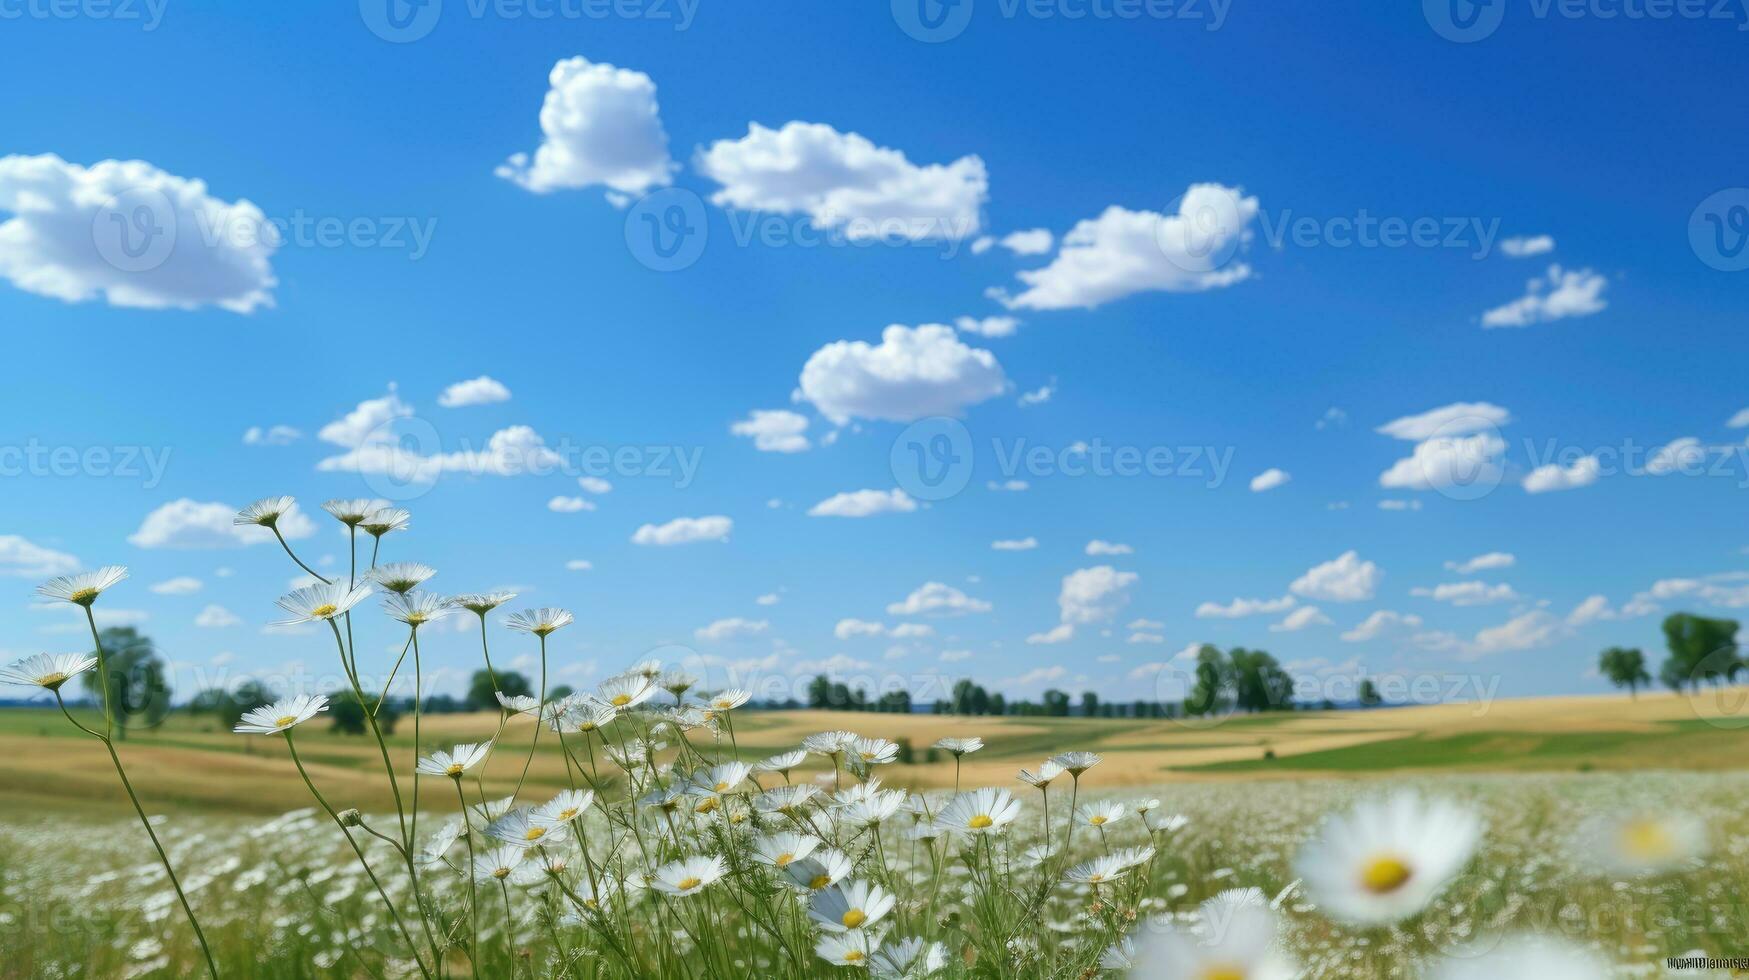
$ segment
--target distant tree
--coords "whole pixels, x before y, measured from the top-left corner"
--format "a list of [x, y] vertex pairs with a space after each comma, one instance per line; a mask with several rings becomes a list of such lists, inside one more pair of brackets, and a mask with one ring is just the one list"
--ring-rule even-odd
[[1225, 653], [1212, 645], [1205, 644], [1199, 650], [1194, 674], [1195, 681], [1185, 700], [1184, 708], [1187, 715], [1197, 716], [1215, 713], [1223, 709], [1227, 702], [1226, 692], [1233, 686], [1233, 674], [1231, 662]]
[[[164, 665], [151, 640], [131, 627], [111, 627], [101, 631], [99, 638], [109, 684], [107, 699], [116, 723], [115, 738], [124, 740], [128, 729], [153, 727], [160, 723], [170, 709], [170, 690], [164, 675]], [[103, 689], [103, 672], [93, 669], [83, 675], [83, 686], [94, 697], [100, 697]]]
[[910, 739], [906, 737], [901, 737], [895, 740], [897, 746], [896, 763], [903, 765], [909, 765], [915, 762], [914, 748]]
[[991, 693], [989, 699], [989, 714], [999, 716], [1007, 714], [1007, 703], [1005, 697], [1000, 693]]
[[1383, 703], [1383, 699], [1372, 679], [1363, 679], [1360, 683], [1358, 693], [1359, 703], [1364, 707], [1375, 707]]
[[829, 678], [823, 675], [815, 675], [808, 685], [808, 707], [816, 709], [826, 708], [829, 704], [832, 686]]
[[991, 697], [987, 690], [968, 679], [963, 679], [956, 682], [952, 691], [953, 713], [960, 715], [982, 715], [990, 713]]
[[547, 697], [551, 701], [561, 700], [574, 694], [576, 689], [569, 685], [559, 685], [549, 690]]
[[1291, 709], [1292, 678], [1279, 665], [1273, 656], [1264, 651], [1236, 648], [1228, 654], [1235, 704], [1239, 709], [1251, 712]]
[[472, 675], [466, 702], [472, 710], [496, 710], [500, 706], [494, 691], [501, 691], [506, 697], [532, 696], [534, 692], [529, 680], [521, 674], [514, 671], [501, 671], [496, 674], [497, 688], [493, 687], [493, 673], [482, 669]]
[[1097, 693], [1093, 691], [1084, 691], [1081, 697], [1081, 702], [1083, 714], [1088, 717], [1098, 717], [1100, 712], [1100, 702]]
[[1637, 688], [1643, 684], [1650, 684], [1652, 679], [1646, 668], [1643, 652], [1636, 648], [1611, 647], [1600, 654], [1599, 671], [1617, 687], [1628, 687], [1631, 699], [1637, 697]]
[[1054, 717], [1065, 717], [1069, 714], [1070, 696], [1065, 692], [1054, 689], [1050, 689], [1043, 692], [1041, 697], [1043, 714]]
[[901, 689], [883, 694], [878, 701], [878, 710], [889, 713], [906, 714], [911, 713], [911, 697], [909, 691]]
[[[328, 695], [329, 708], [326, 714], [331, 718], [333, 731], [350, 735], [363, 735], [368, 729], [365, 713], [353, 691], [349, 689], [344, 689]], [[380, 709], [375, 712], [378, 727], [385, 735], [392, 734], [400, 715], [394, 701], [390, 700], [382, 704]], [[374, 706], [376, 701], [367, 693], [365, 703]], [[500, 675], [501, 682], [505, 675]]]
[[1669, 678], [1680, 674], [1690, 689], [1697, 689], [1702, 681], [1715, 684], [1730, 681], [1742, 666], [1736, 641], [1739, 624], [1736, 620], [1707, 618], [1687, 613], [1677, 613], [1666, 618], [1662, 626], [1670, 656], [1666, 663], [1675, 667], [1661, 671], [1660, 677], [1668, 684]]
[[210, 688], [197, 693], [188, 706], [188, 711], [195, 715], [212, 715], [221, 729], [232, 729], [240, 722], [242, 713], [272, 701], [271, 695], [260, 682], [248, 681], [239, 686], [234, 693], [221, 687]]

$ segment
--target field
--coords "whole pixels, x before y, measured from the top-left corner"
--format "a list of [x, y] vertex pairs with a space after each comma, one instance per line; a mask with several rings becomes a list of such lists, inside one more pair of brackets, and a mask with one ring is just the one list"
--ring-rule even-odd
[[[1014, 775], [1063, 750], [1095, 750], [1105, 759], [1084, 777], [1082, 801], [1160, 799], [1160, 814], [1183, 814], [1184, 827], [1164, 832], [1137, 818], [1075, 843], [1077, 854], [1153, 842], [1161, 853], [1127, 891], [1069, 891], [1002, 950], [955, 946], [954, 975], [1016, 975], [1053, 942], [1068, 950], [1044, 976], [1099, 975], [1105, 940], [1075, 944], [1078, 936], [1122, 935], [1129, 914], [1183, 920], [1224, 888], [1255, 887], [1279, 901], [1288, 947], [1312, 977], [1419, 977], [1435, 958], [1488, 952], [1518, 933], [1557, 934], [1618, 964], [1622, 976], [1661, 975], [1664, 955], [1746, 953], [1749, 823], [1740, 802], [1749, 791], [1749, 735], [1733, 727], [1729, 700], [1646, 696], [1498, 701], [1484, 708], [1464, 705], [1229, 718], [1208, 726], [1132, 719], [966, 718], [818, 712], [737, 712], [733, 737], [695, 743], [704, 756], [753, 760], [797, 745], [804, 736], [834, 728], [910, 742], [918, 762], [880, 767], [886, 785], [952, 792], [956, 766], [944, 756], [925, 763], [925, 749], [940, 736], [981, 735], [987, 746], [964, 760], [961, 783], [1010, 787], [1035, 819], [1040, 798]], [[134, 733], [119, 748], [212, 940], [224, 976], [406, 976], [412, 963], [371, 953], [395, 944], [371, 883], [296, 775], [282, 740], [217, 732], [210, 721], [176, 716], [158, 729]], [[55, 713], [13, 708], [0, 720], [0, 976], [195, 976], [199, 961], [184, 919], [100, 748]], [[1470, 867], [1408, 926], [1359, 928], [1328, 922], [1299, 883], [1293, 859], [1326, 815], [1373, 795], [1407, 788], [1466, 801], [1480, 812], [1487, 831]], [[1599, 814], [1659, 813], [1675, 805], [1706, 825], [1715, 859], [1672, 874], [1615, 878], [1597, 872], [1582, 829]], [[484, 917], [479, 940], [487, 975], [625, 976], [626, 972], [583, 927], [543, 919], [531, 897], [508, 940], [502, 911]], [[299, 729], [298, 750], [316, 784], [337, 807], [359, 807], [391, 835], [395, 819], [373, 740], [332, 734], [315, 721]], [[924, 932], [936, 909], [942, 878], [975, 920], [975, 871], [923, 859], [897, 828], [881, 852], [897, 889], [935, 877], [926, 907], [917, 896], [894, 913]], [[776, 965], [727, 958], [686, 965], [696, 942], [684, 927], [671, 937], [675, 959], [655, 959], [676, 976], [785, 975]], [[481, 789], [486, 796], [511, 792], [532, 730], [525, 719], [510, 726]], [[428, 746], [491, 737], [496, 715], [433, 716], [422, 724]], [[549, 732], [521, 796], [540, 802], [568, 785], [569, 776]], [[367, 840], [365, 849], [400, 908], [413, 901], [387, 847]], [[424, 779], [423, 810], [432, 829], [457, 812], [447, 780]], [[426, 901], [453, 914], [469, 904], [462, 878], [432, 882]], [[1044, 837], [1028, 822], [998, 861], [1022, 882], [1017, 848]], [[389, 743], [400, 759], [411, 757], [411, 724], [403, 723]], [[568, 949], [563, 966], [543, 953], [503, 955], [503, 949]], [[979, 932], [943, 917], [939, 938]], [[832, 778], [813, 758], [793, 778]], [[608, 822], [592, 816], [590, 840], [614, 833]], [[448, 973], [467, 975], [468, 958], [450, 953]], [[1067, 818], [1066, 801], [1052, 791], [1055, 826]], [[993, 954], [1017, 957], [1000, 972], [988, 969]], [[814, 960], [805, 975], [838, 975]], [[742, 941], [761, 939], [743, 922]]]

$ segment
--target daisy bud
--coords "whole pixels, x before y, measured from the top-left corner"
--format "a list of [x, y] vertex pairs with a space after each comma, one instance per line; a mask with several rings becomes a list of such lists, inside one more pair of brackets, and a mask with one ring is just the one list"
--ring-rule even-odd
[[339, 822], [346, 827], [356, 827], [363, 825], [363, 818], [361, 812], [357, 809], [347, 809], [338, 814]]

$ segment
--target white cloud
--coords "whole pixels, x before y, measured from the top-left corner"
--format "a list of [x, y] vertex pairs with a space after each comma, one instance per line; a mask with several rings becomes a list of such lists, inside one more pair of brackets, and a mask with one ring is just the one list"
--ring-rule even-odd
[[581, 559], [572, 559], [565, 562], [565, 568], [570, 571], [588, 571], [594, 568], [592, 561]]
[[907, 513], [917, 510], [917, 503], [902, 490], [896, 488], [888, 491], [868, 489], [839, 493], [816, 504], [807, 512], [809, 516], [829, 516], [855, 518], [867, 517], [885, 513]]
[[774, 592], [760, 595], [755, 600], [756, 604], [762, 606], [770, 606], [778, 604], [781, 600], [781, 594]]
[[1551, 252], [1555, 247], [1555, 241], [1551, 236], [1545, 234], [1533, 236], [1518, 236], [1507, 238], [1501, 242], [1501, 250], [1506, 256], [1514, 258], [1530, 257]]
[[1016, 318], [1009, 316], [994, 316], [979, 318], [962, 316], [955, 319], [954, 326], [962, 333], [968, 333], [991, 338], [1009, 337], [1015, 334], [1020, 321]]
[[1409, 590], [1412, 596], [1431, 599], [1462, 607], [1517, 601], [1522, 598], [1508, 583], [1489, 584], [1478, 580], [1453, 583], [1442, 583], [1434, 587], [1416, 587]]
[[1600, 476], [1601, 465], [1596, 456], [1584, 456], [1575, 461], [1571, 466], [1566, 467], [1553, 463], [1537, 467], [1524, 477], [1523, 489], [1529, 493], [1537, 493], [1575, 489], [1594, 484]]
[[578, 478], [579, 487], [589, 493], [599, 495], [609, 493], [613, 488], [613, 484], [609, 481], [598, 477], [588, 476], [583, 476]]
[[1422, 502], [1418, 500], [1382, 499], [1377, 502], [1378, 509], [1389, 511], [1419, 511], [1422, 507]]
[[1063, 238], [1060, 249], [1049, 265], [1016, 273], [1027, 288], [1014, 297], [999, 288], [990, 294], [1009, 308], [1040, 309], [1091, 308], [1138, 293], [1151, 291], [1192, 292], [1230, 286], [1249, 277], [1252, 269], [1244, 262], [1229, 262], [1235, 249], [1251, 238], [1248, 227], [1258, 211], [1258, 198], [1243, 196], [1241, 190], [1216, 184], [1198, 184], [1189, 187], [1174, 215], [1110, 206], [1097, 218], [1079, 221]]
[[488, 376], [481, 376], [449, 385], [439, 396], [438, 403], [441, 407], [452, 408], [473, 406], [504, 402], [511, 399], [511, 391], [500, 382]]
[[745, 640], [767, 633], [771, 625], [765, 620], [749, 620], [737, 617], [716, 620], [707, 626], [694, 630], [697, 639], [708, 641]]
[[239, 617], [220, 605], [208, 604], [195, 618], [194, 625], [200, 628], [224, 628], [239, 625], [242, 621]]
[[957, 416], [967, 407], [1001, 394], [1007, 387], [1007, 376], [991, 351], [969, 348], [947, 325], [927, 324], [913, 328], [897, 324], [886, 327], [878, 346], [862, 341], [837, 341], [823, 346], [808, 359], [801, 372], [799, 394], [838, 425], [855, 418], [908, 422], [935, 415]]
[[244, 432], [243, 441], [245, 445], [259, 445], [279, 446], [288, 445], [302, 438], [302, 432], [295, 427], [281, 424], [265, 428], [253, 425]]
[[204, 584], [198, 579], [191, 577], [184, 576], [173, 578], [153, 584], [150, 589], [154, 594], [163, 595], [185, 595], [199, 592]]
[[909, 616], [924, 614], [941, 615], [954, 615], [989, 612], [993, 607], [989, 602], [969, 597], [964, 592], [943, 583], [931, 581], [918, 588], [903, 600], [887, 605], [887, 612], [892, 615]]
[[1022, 407], [1030, 407], [1048, 402], [1054, 393], [1055, 385], [1045, 385], [1033, 391], [1023, 392], [1017, 403]]
[[1481, 320], [1483, 328], [1525, 327], [1538, 323], [1594, 314], [1603, 310], [1608, 304], [1602, 297], [1608, 280], [1590, 269], [1565, 270], [1557, 264], [1549, 267], [1546, 277], [1533, 278], [1527, 283], [1526, 294], [1518, 299], [1486, 311]]
[[1421, 617], [1413, 614], [1402, 614], [1388, 610], [1379, 610], [1374, 612], [1365, 620], [1353, 628], [1341, 634], [1341, 639], [1348, 642], [1361, 642], [1368, 641], [1393, 632], [1408, 631], [1419, 629], [1423, 622]]
[[1486, 402], [1460, 403], [1446, 405], [1416, 415], [1401, 417], [1377, 428], [1378, 433], [1407, 441], [1422, 442], [1436, 436], [1454, 437], [1504, 426], [1512, 420], [1508, 409]]
[[1127, 624], [1126, 628], [1132, 630], [1160, 630], [1164, 629], [1164, 623], [1160, 621], [1143, 618], [1138, 618]]
[[388, 393], [382, 397], [363, 401], [341, 418], [325, 425], [318, 432], [318, 438], [343, 447], [354, 448], [375, 442], [389, 441], [392, 437], [386, 427], [395, 420], [413, 417], [413, 408], [399, 398], [395, 388], [392, 384]]
[[1101, 539], [1095, 539], [1088, 542], [1084, 549], [1085, 554], [1091, 556], [1119, 556], [1133, 554], [1134, 549], [1126, 544], [1109, 542]]
[[[392, 424], [386, 424], [364, 437], [364, 441], [343, 454], [322, 459], [316, 464], [319, 471], [390, 475], [393, 480], [408, 484], [433, 482], [444, 473], [460, 473], [474, 476], [491, 475], [506, 477], [554, 472], [564, 460], [544, 443], [544, 439], [531, 427], [524, 425], [511, 426], [494, 432], [482, 450], [466, 449], [426, 456], [405, 448], [396, 439]], [[333, 423], [325, 432], [342, 423]]]
[[1507, 448], [1504, 439], [1491, 432], [1479, 432], [1468, 436], [1442, 436], [1417, 443], [1410, 456], [1399, 460], [1379, 476], [1379, 485], [1385, 488], [1423, 490], [1493, 486], [1504, 472], [1501, 458]]
[[1680, 437], [1652, 452], [1644, 468], [1646, 473], [1660, 476], [1679, 471], [1686, 472], [1695, 471], [1707, 461], [1709, 453], [1696, 437]]
[[245, 199], [229, 203], [209, 195], [204, 181], [176, 176], [143, 161], [103, 160], [87, 168], [49, 155], [0, 157], [0, 211], [12, 215], [0, 225], [0, 275], [23, 291], [72, 303], [102, 298], [113, 307], [190, 310], [209, 305], [244, 314], [274, 303], [270, 292], [277, 284], [269, 261], [280, 240], [260, 209]]
[[944, 663], [950, 663], [961, 662], [970, 658], [974, 655], [968, 650], [945, 650], [940, 653], [938, 659]]
[[74, 573], [80, 569], [80, 562], [73, 555], [37, 545], [19, 535], [0, 535], [0, 574], [30, 578], [47, 578]]
[[592, 511], [597, 509], [594, 503], [578, 496], [565, 496], [561, 495], [552, 497], [547, 504], [547, 508], [551, 511], [561, 513], [574, 513], [584, 511]]
[[1611, 609], [1604, 595], [1594, 594], [1581, 601], [1566, 618], [1567, 627], [1577, 628], [1595, 621], [1611, 620], [1617, 618], [1617, 613]]
[[1152, 645], [1165, 643], [1165, 639], [1161, 634], [1142, 632], [1132, 632], [1127, 641], [1130, 644], [1148, 644]]
[[1018, 479], [1009, 479], [1005, 481], [988, 481], [986, 485], [987, 489], [993, 492], [1022, 492], [1029, 489], [1030, 485], [1027, 481]]
[[982, 235], [975, 239], [969, 248], [973, 255], [982, 255], [996, 244], [996, 240], [993, 236], [987, 235]]
[[516, 153], [494, 171], [496, 175], [536, 193], [601, 185], [626, 195], [642, 195], [654, 187], [667, 186], [676, 167], [668, 153], [668, 139], [660, 119], [655, 83], [644, 73], [575, 57], [557, 62], [549, 74], [549, 87], [539, 117], [544, 140], [531, 157], [525, 153]]
[[1472, 574], [1477, 571], [1507, 568], [1515, 565], [1516, 560], [1513, 554], [1496, 551], [1482, 554], [1460, 562], [1448, 561], [1443, 564], [1446, 569], [1464, 575]]
[[1026, 643], [1034, 645], [1050, 645], [1065, 642], [1073, 638], [1074, 626], [1068, 623], [1063, 623], [1047, 631], [1031, 634], [1026, 639]]
[[1356, 551], [1350, 550], [1336, 558], [1313, 567], [1290, 585], [1290, 591], [1304, 598], [1344, 602], [1360, 601], [1372, 598], [1383, 574], [1373, 562], [1361, 560]]
[[1089, 624], [1109, 620], [1129, 601], [1128, 588], [1139, 579], [1139, 574], [1132, 572], [1119, 572], [1108, 564], [1077, 570], [1064, 577], [1058, 599], [1062, 622], [1068, 624]]
[[1041, 255], [1049, 253], [1055, 243], [1054, 235], [1050, 230], [1041, 228], [1011, 232], [996, 242], [1016, 255], [1027, 256]]
[[1059, 664], [1034, 669], [1014, 678], [1001, 682], [1002, 686], [1025, 687], [1058, 681], [1069, 675], [1067, 669]]
[[844, 640], [861, 637], [878, 636], [885, 634], [886, 627], [882, 623], [851, 618], [847, 618], [839, 621], [834, 628], [834, 636], [840, 640]]
[[1206, 601], [1198, 605], [1194, 615], [1199, 618], [1240, 618], [1255, 615], [1272, 614], [1290, 609], [1298, 603], [1293, 596], [1286, 595], [1273, 599], [1249, 599], [1236, 597], [1226, 605]]
[[889, 631], [889, 635], [898, 639], [920, 639], [935, 635], [935, 628], [926, 624], [914, 623], [899, 623]]
[[1481, 630], [1465, 650], [1469, 655], [1478, 656], [1530, 649], [1546, 645], [1558, 637], [1561, 625], [1560, 621], [1542, 610], [1536, 610], [1518, 616], [1499, 626]]
[[780, 410], [753, 410], [746, 419], [733, 422], [729, 428], [732, 434], [753, 439], [756, 450], [767, 452], [794, 453], [808, 450], [812, 445], [804, 434], [809, 424], [808, 418], [798, 413]]
[[1281, 486], [1291, 481], [1291, 475], [1285, 471], [1277, 468], [1269, 468], [1252, 479], [1249, 485], [1252, 492], [1264, 492]]
[[991, 549], [1002, 551], [1022, 551], [1035, 549], [1038, 544], [1036, 537], [1029, 536], [1021, 539], [1008, 539], [992, 541]]
[[806, 213], [816, 229], [841, 229], [850, 240], [901, 238], [910, 240], [967, 238], [979, 232], [981, 209], [987, 198], [987, 174], [981, 158], [968, 155], [948, 164], [914, 165], [901, 150], [878, 146], [858, 133], [841, 133], [829, 125], [792, 121], [777, 131], [752, 123], [745, 138], [717, 141], [696, 156], [695, 167], [703, 175], [724, 186], [712, 196], [713, 203], [726, 208], [777, 213]]
[[1331, 620], [1327, 617], [1315, 606], [1303, 606], [1292, 611], [1280, 622], [1269, 626], [1270, 632], [1292, 632], [1299, 631], [1314, 625], [1331, 625]]
[[661, 525], [646, 524], [639, 527], [631, 539], [634, 544], [654, 546], [669, 546], [706, 541], [727, 541], [733, 527], [732, 519], [721, 514], [702, 517], [679, 517]]
[[1728, 428], [1742, 428], [1749, 427], [1749, 408], [1744, 408], [1735, 413], [1726, 423]]
[[[160, 506], [149, 514], [128, 541], [138, 547], [152, 549], [204, 549], [275, 543], [272, 531], [252, 525], [240, 527], [233, 523], [239, 508], [221, 502], [198, 502], [188, 498], [182, 498]], [[315, 525], [295, 505], [278, 520], [278, 531], [288, 539], [307, 538], [315, 532]]]

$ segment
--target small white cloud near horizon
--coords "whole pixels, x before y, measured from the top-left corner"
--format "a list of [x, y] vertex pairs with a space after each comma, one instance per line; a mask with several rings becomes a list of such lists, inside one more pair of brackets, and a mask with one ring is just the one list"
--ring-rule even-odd
[[241, 618], [222, 606], [215, 604], [209, 604], [201, 610], [194, 620], [194, 625], [199, 628], [208, 629], [225, 628], [238, 625], [242, 622]]
[[835, 424], [842, 425], [855, 418], [908, 423], [929, 416], [959, 416], [967, 407], [1003, 394], [1009, 381], [993, 353], [965, 345], [950, 326], [926, 323], [915, 328], [894, 324], [883, 329], [880, 344], [843, 340], [826, 344], [810, 355], [799, 377], [798, 398], [811, 403]]
[[1251, 599], [1236, 597], [1228, 604], [1221, 604], [1209, 601], [1201, 602], [1193, 614], [1198, 618], [1239, 618], [1283, 612], [1297, 606], [1297, 601], [1291, 594], [1272, 599]]
[[243, 436], [243, 444], [253, 446], [282, 446], [291, 444], [302, 438], [302, 431], [289, 425], [277, 424], [269, 427], [252, 426], [246, 430]]
[[1461, 561], [1448, 561], [1443, 564], [1446, 569], [1461, 575], [1468, 575], [1478, 571], [1508, 568], [1514, 566], [1516, 562], [1515, 555], [1508, 553], [1495, 551], [1486, 553]]
[[1396, 632], [1406, 632], [1420, 629], [1424, 620], [1416, 614], [1404, 614], [1389, 610], [1377, 610], [1371, 614], [1362, 622], [1351, 629], [1342, 633], [1339, 637], [1346, 642], [1363, 642]]
[[585, 511], [593, 511], [597, 509], [597, 505], [579, 496], [565, 496], [561, 495], [552, 497], [547, 504], [547, 508], [551, 511], [559, 513], [575, 513]]
[[1087, 543], [1084, 549], [1085, 554], [1091, 556], [1120, 556], [1134, 554], [1134, 549], [1130, 545], [1105, 541], [1100, 539], [1093, 539]]
[[1601, 473], [1601, 464], [1596, 456], [1583, 456], [1565, 468], [1556, 462], [1537, 467], [1525, 476], [1522, 484], [1525, 491], [1532, 494], [1581, 488], [1596, 483]]
[[1272, 467], [1259, 474], [1250, 481], [1249, 485], [1251, 492], [1264, 492], [1284, 485], [1291, 481], [1291, 476], [1288, 472]]
[[203, 583], [197, 578], [186, 576], [172, 578], [150, 585], [150, 591], [159, 595], [186, 595], [198, 592], [203, 588]]
[[630, 540], [635, 544], [649, 546], [672, 546], [700, 542], [726, 542], [733, 528], [733, 520], [721, 514], [701, 517], [679, 517], [661, 525], [645, 524], [639, 527]]
[[1371, 599], [1383, 574], [1374, 562], [1361, 560], [1355, 550], [1350, 550], [1334, 559], [1315, 566], [1290, 584], [1290, 591], [1303, 598], [1342, 602], [1361, 601]]
[[1604, 277], [1590, 269], [1567, 270], [1557, 264], [1549, 266], [1546, 276], [1528, 280], [1525, 296], [1491, 309], [1482, 314], [1481, 322], [1484, 329], [1529, 327], [1534, 324], [1596, 314], [1606, 308], [1608, 302], [1602, 298], [1608, 283]]
[[511, 399], [511, 391], [500, 382], [486, 375], [451, 384], [439, 395], [438, 403], [441, 407], [457, 408], [505, 402]]
[[1486, 402], [1458, 402], [1435, 408], [1419, 414], [1401, 417], [1378, 427], [1375, 431], [1400, 440], [1422, 442], [1434, 437], [1455, 437], [1505, 426], [1512, 421], [1510, 412], [1505, 408]]
[[[254, 526], [237, 526], [233, 521], [239, 509], [221, 502], [199, 502], [186, 497], [162, 505], [148, 514], [138, 529], [126, 539], [137, 547], [148, 549], [211, 549], [275, 543], [276, 539], [270, 530]], [[315, 533], [315, 524], [294, 504], [278, 521], [278, 531], [289, 540], [307, 538]]]
[[1315, 625], [1332, 625], [1332, 621], [1315, 606], [1303, 606], [1293, 610], [1281, 621], [1269, 626], [1270, 632], [1296, 632]]
[[968, 333], [989, 338], [1001, 338], [1015, 335], [1020, 322], [1017, 318], [1009, 316], [993, 316], [978, 318], [967, 316], [959, 316], [954, 321], [954, 326], [960, 333]]
[[903, 600], [887, 605], [887, 613], [898, 616], [935, 615], [947, 616], [989, 612], [993, 607], [991, 603], [970, 597], [960, 590], [941, 582], [930, 581], [919, 587]]
[[1051, 251], [1055, 241], [1053, 233], [1044, 227], [1012, 232], [998, 239], [996, 243], [1018, 256], [1033, 256], [1047, 254]]
[[1003, 539], [993, 541], [991, 545], [992, 550], [1005, 551], [1022, 551], [1035, 549], [1039, 544], [1035, 537], [1029, 536], [1021, 539]]
[[1490, 584], [1475, 580], [1461, 582], [1442, 583], [1433, 587], [1415, 587], [1410, 590], [1410, 595], [1463, 607], [1483, 605], [1504, 602], [1516, 602], [1523, 598], [1507, 583]]
[[695, 638], [707, 641], [725, 641], [744, 640], [765, 634], [769, 631], [770, 625], [767, 620], [750, 620], [739, 617], [718, 619], [707, 626], [694, 630]]
[[1550, 235], [1542, 234], [1533, 236], [1516, 236], [1505, 239], [1500, 243], [1502, 253], [1511, 258], [1524, 258], [1548, 253], [1555, 249], [1555, 241]]
[[808, 516], [819, 517], [824, 516], [854, 518], [861, 518], [886, 513], [908, 513], [918, 510], [918, 504], [900, 488], [886, 491], [867, 489], [839, 493], [816, 504], [808, 510]]
[[568, 561], [564, 564], [567, 571], [588, 571], [593, 569], [593, 562], [583, 559], [573, 559]]
[[1028, 635], [1025, 642], [1031, 645], [1051, 645], [1068, 641], [1074, 637], [1074, 625], [1067, 623], [1062, 623], [1049, 630]]
[[783, 409], [769, 410], [754, 409], [747, 418], [731, 423], [730, 434], [753, 439], [756, 450], [764, 452], [795, 453], [811, 449], [811, 443], [804, 434], [809, 424], [808, 418], [798, 413]]
[[670, 158], [666, 133], [661, 122], [655, 84], [648, 74], [603, 63], [593, 63], [580, 56], [558, 61], [548, 75], [549, 86], [538, 118], [544, 139], [533, 155], [517, 152], [494, 170], [494, 174], [534, 193], [602, 186], [624, 195], [640, 195], [669, 184], [678, 165]]

